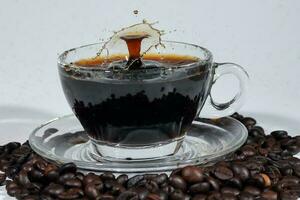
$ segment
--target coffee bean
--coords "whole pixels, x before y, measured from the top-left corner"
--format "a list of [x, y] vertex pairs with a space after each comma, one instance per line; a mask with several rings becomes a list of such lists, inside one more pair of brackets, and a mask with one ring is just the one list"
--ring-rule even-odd
[[195, 196], [191, 199], [194, 200], [206, 200], [207, 199], [207, 195], [203, 194], [199, 194]]
[[75, 178], [75, 174], [73, 173], [65, 173], [59, 176], [59, 181], [58, 182], [62, 184], [63, 184], [68, 180]]
[[227, 182], [228, 186], [230, 186], [240, 189], [244, 186], [243, 185], [241, 179], [237, 177], [234, 177], [232, 178], [228, 180], [227, 180], [226, 184]]
[[123, 192], [118, 196], [116, 200], [138, 200], [139, 198], [138, 199], [138, 194], [135, 192], [129, 191], [125, 191]]
[[144, 179], [144, 176], [142, 175], [136, 175], [132, 177], [133, 178], [128, 179], [127, 184], [127, 188], [130, 188], [137, 184], [138, 182]]
[[[40, 200], [41, 198], [37, 195], [29, 195], [22, 198], [24, 200]], [[42, 199], [43, 199], [43, 198], [42, 197]]]
[[86, 185], [92, 182], [97, 181], [99, 182], [100, 180], [102, 182], [100, 178], [100, 177], [93, 173], [88, 173], [83, 179], [83, 184]]
[[114, 174], [111, 172], [103, 172], [105, 173], [101, 174], [101, 176], [100, 176], [102, 180], [114, 180], [115, 178]]
[[22, 145], [21, 144], [17, 142], [11, 142], [7, 143], [4, 147], [4, 152], [9, 153], [18, 148]]
[[171, 185], [176, 189], [178, 189], [184, 191], [186, 190], [187, 185], [185, 181], [181, 176], [175, 175], [173, 177], [172, 175], [169, 179], [169, 181], [170, 185]]
[[271, 181], [269, 176], [263, 173], [258, 174], [263, 178], [264, 186], [267, 187], [271, 186]]
[[298, 195], [297, 192], [289, 191], [290, 190], [286, 190], [281, 192], [280, 193], [280, 200], [296, 200], [298, 199]]
[[161, 200], [160, 196], [156, 194], [150, 193], [152, 194], [147, 195], [146, 200]]
[[84, 188], [85, 195], [89, 198], [92, 199], [96, 199], [100, 196], [100, 192], [96, 186], [92, 183], [88, 183]]
[[235, 196], [239, 195], [240, 194], [240, 190], [237, 189], [232, 187], [224, 187], [222, 188], [221, 189], [221, 193], [224, 194], [231, 194]]
[[247, 127], [252, 127], [256, 124], [256, 120], [250, 117], [246, 117], [242, 119], [242, 123]]
[[254, 196], [256, 196], [260, 195], [261, 192], [259, 188], [252, 186], [246, 186], [243, 191], [244, 192], [248, 193]]
[[232, 169], [234, 173], [234, 175], [238, 177], [243, 181], [247, 180], [250, 176], [250, 174], [248, 168], [242, 165], [238, 164], [233, 164], [232, 167]]
[[222, 194], [217, 191], [214, 191], [212, 192], [208, 195], [207, 200], [222, 200], [223, 199], [221, 195]]
[[277, 192], [270, 190], [268, 191], [266, 191], [261, 194], [262, 198], [262, 199], [267, 200], [277, 200], [278, 199], [278, 195]]
[[293, 170], [294, 169], [288, 167], [280, 169], [281, 173], [286, 176], [289, 175], [293, 175]]
[[256, 198], [254, 196], [246, 192], [242, 192], [239, 196], [239, 199], [242, 200], [253, 200]]
[[59, 172], [56, 170], [50, 170], [52, 171], [47, 171], [49, 172], [45, 173], [47, 180], [51, 182], [54, 181], [58, 180], [59, 178]]
[[29, 179], [26, 171], [22, 171], [16, 176], [15, 180], [19, 183], [18, 184], [26, 188], [27, 186], [28, 188], [31, 184], [31, 183]]
[[162, 187], [162, 191], [167, 192], [165, 193], [169, 194], [175, 191], [174, 187], [169, 185]]
[[0, 173], [0, 186], [1, 186], [5, 185], [6, 180], [6, 176], [7, 175]]
[[157, 192], [159, 190], [159, 186], [158, 185], [155, 181], [150, 180], [146, 182], [145, 186], [147, 189], [149, 191], [153, 193]]
[[118, 195], [126, 190], [122, 185], [116, 182], [115, 181], [111, 189], [111, 193], [114, 195]]
[[161, 200], [167, 200], [168, 198], [168, 194], [162, 191], [160, 191], [159, 190], [158, 195], [160, 199]]
[[138, 194], [139, 199], [144, 199], [148, 196], [149, 192], [145, 187], [140, 187], [141, 186], [133, 188], [132, 188], [129, 190]]
[[68, 190], [63, 192], [62, 193], [58, 195], [58, 198], [65, 200], [77, 199], [78, 198], [82, 196], [83, 196], [83, 191], [81, 189], [77, 188], [72, 188]]
[[64, 192], [64, 187], [61, 185], [53, 183], [50, 183], [44, 190], [44, 192], [50, 195], [55, 198], [56, 197]]
[[125, 185], [128, 179], [128, 176], [124, 174], [123, 174], [119, 176], [118, 177], [116, 180], [117, 182], [123, 185]]
[[104, 195], [100, 195], [100, 200], [115, 200], [115, 197], [111, 195], [107, 194], [102, 194]]
[[29, 173], [28, 171], [28, 177], [31, 182], [36, 182], [43, 181], [44, 177], [44, 174], [40, 171], [36, 169], [32, 169]]
[[214, 173], [214, 174], [218, 179], [223, 180], [228, 180], [232, 178], [233, 178], [233, 174], [232, 170], [226, 167], [222, 166], [219, 166], [215, 168]]
[[184, 200], [186, 198], [184, 194], [181, 190], [176, 190], [169, 195], [171, 196], [169, 196], [171, 200]]
[[256, 152], [255, 148], [249, 145], [246, 145], [242, 147], [241, 150], [242, 154], [247, 157], [253, 156], [256, 155], [257, 152]]
[[59, 168], [59, 174], [72, 173], [76, 173], [77, 169], [76, 165], [73, 163], [67, 163], [63, 165]]
[[160, 174], [153, 179], [156, 183], [160, 185], [167, 182], [168, 178], [168, 176], [164, 173], [162, 174]]
[[265, 135], [264, 129], [262, 127], [258, 126], [256, 126], [252, 127], [249, 131], [249, 135], [252, 137], [264, 137]]
[[195, 194], [198, 193], [205, 193], [209, 191], [210, 189], [210, 184], [207, 182], [199, 182], [201, 183], [197, 183], [190, 186], [189, 189], [190, 192]]
[[214, 190], [219, 190], [220, 188], [220, 184], [218, 180], [212, 177], [206, 177], [207, 182], [209, 182], [211, 186]]
[[223, 200], [237, 200], [237, 197], [235, 195], [231, 194], [223, 194], [222, 197]]
[[81, 188], [82, 186], [82, 185], [81, 181], [77, 178], [74, 177], [74, 178], [66, 180], [64, 183], [65, 186], [68, 187], [74, 187]]
[[184, 167], [181, 172], [182, 176], [183, 179], [188, 183], [194, 183], [203, 181], [204, 177], [203, 170], [201, 168], [194, 166], [186, 166], [188, 167]]
[[281, 130], [276, 130], [278, 131], [274, 131], [270, 133], [273, 137], [280, 140], [281, 139], [287, 138], [288, 136], [288, 135], [287, 131]]

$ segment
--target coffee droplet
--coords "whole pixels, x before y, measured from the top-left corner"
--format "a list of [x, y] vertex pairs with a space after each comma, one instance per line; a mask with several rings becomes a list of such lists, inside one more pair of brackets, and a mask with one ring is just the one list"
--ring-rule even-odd
[[104, 44], [96, 56], [106, 58], [109, 63], [109, 58], [116, 55], [114, 55], [114, 49], [128, 49], [128, 55], [123, 56], [127, 60], [126, 67], [128, 70], [140, 68], [143, 64], [142, 57], [153, 48], [157, 48], [159, 46], [163, 46], [161, 39], [161, 31], [153, 27], [153, 24], [148, 23], [144, 21], [141, 23], [137, 24], [124, 28], [114, 33], [114, 35], [109, 38]]

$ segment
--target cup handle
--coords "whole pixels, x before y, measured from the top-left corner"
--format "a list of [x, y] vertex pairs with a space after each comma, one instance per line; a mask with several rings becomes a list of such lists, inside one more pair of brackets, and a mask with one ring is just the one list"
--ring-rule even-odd
[[227, 74], [231, 74], [235, 76], [239, 81], [239, 90], [237, 93], [234, 97], [234, 98], [229, 101], [224, 103], [220, 103], [215, 101], [210, 93], [202, 110], [199, 117], [204, 118], [218, 118], [231, 115], [232, 114], [238, 110], [243, 104], [245, 100], [248, 86], [249, 78], [249, 76], [247, 72], [240, 65], [233, 63], [213, 63], [213, 78], [212, 87], [220, 77]]

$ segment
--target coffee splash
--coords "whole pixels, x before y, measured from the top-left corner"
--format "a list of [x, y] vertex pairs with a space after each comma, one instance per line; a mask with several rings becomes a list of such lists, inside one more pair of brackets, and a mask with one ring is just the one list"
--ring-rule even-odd
[[142, 57], [153, 48], [157, 48], [160, 46], [164, 47], [161, 39], [162, 31], [159, 30], [153, 27], [154, 23], [147, 23], [145, 20], [141, 23], [137, 24], [124, 28], [118, 31], [106, 41], [100, 50], [96, 55], [100, 57], [104, 57], [109, 60], [110, 55], [122, 53], [116, 51], [124, 48], [128, 48], [128, 56], [126, 56], [126, 65], [125, 69], [131, 70], [140, 68], [143, 66]]

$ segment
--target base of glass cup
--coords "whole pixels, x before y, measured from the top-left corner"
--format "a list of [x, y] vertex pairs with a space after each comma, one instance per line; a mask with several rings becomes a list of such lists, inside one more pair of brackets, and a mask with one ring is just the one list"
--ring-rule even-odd
[[96, 141], [92, 139], [91, 139], [93, 146], [96, 151], [102, 158], [103, 159], [112, 160], [117, 159], [130, 160], [147, 159], [151, 159], [160, 158], [165, 156], [169, 156], [175, 154], [179, 149], [183, 141], [184, 137], [185, 136], [178, 138], [177, 138], [170, 141], [151, 145], [145, 146], [134, 146], [136, 147], [128, 146], [123, 146]]

